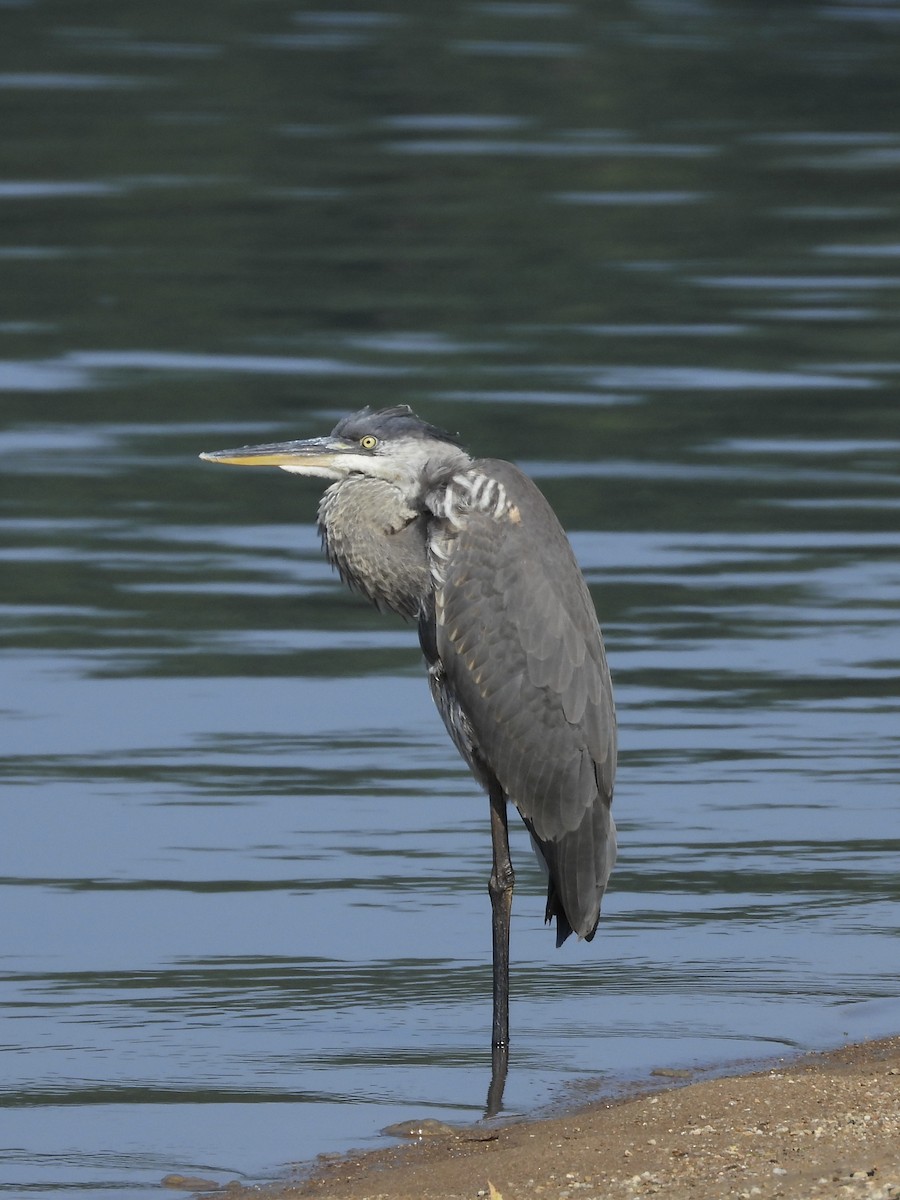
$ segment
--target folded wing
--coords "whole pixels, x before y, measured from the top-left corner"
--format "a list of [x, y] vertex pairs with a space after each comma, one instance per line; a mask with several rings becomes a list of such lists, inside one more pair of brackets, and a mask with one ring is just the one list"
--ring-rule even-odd
[[547, 919], [557, 916], [558, 943], [574, 930], [580, 937], [591, 938], [597, 926], [602, 895], [615, 858], [615, 828], [610, 812], [616, 763], [616, 729], [610, 677], [594, 605], [569, 543], [551, 507], [530, 479], [509, 463], [481, 459], [449, 483], [450, 497], [436, 516], [430, 536], [435, 592], [431, 648], [440, 668], [432, 674], [438, 703], [457, 744], [481, 778], [492, 773], [519, 811], [549, 872]]

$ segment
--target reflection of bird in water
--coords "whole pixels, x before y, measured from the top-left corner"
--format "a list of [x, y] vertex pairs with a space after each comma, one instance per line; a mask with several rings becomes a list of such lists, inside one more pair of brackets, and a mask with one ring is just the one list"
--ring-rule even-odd
[[489, 1111], [500, 1107], [509, 1035], [508, 1014], [509, 930], [514, 876], [509, 854], [506, 803], [511, 799], [523, 819], [548, 875], [546, 921], [556, 920], [558, 946], [573, 932], [590, 941], [598, 924], [601, 900], [615, 857], [615, 828], [610, 812], [616, 761], [616, 725], [610, 677], [594, 606], [566, 536], [547, 501], [527, 476], [506, 461], [471, 458], [451, 436], [417, 418], [407, 406], [365, 410], [339, 421], [331, 436], [203, 454], [210, 462], [272, 466], [330, 481], [317, 512], [325, 551], [344, 581], [380, 607], [417, 620], [432, 693], [454, 743], [490, 797], [493, 864], [489, 885], [493, 916], [493, 1018], [494, 1074]]

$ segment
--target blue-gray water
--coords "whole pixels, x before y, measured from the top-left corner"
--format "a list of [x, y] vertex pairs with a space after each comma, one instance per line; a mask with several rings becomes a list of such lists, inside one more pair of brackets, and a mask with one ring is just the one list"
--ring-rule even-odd
[[407, 402], [482, 453], [517, 459], [538, 479], [570, 531], [603, 620], [620, 716], [619, 858], [596, 941], [555, 950], [525, 832], [517, 829], [509, 1115], [592, 1094], [660, 1066], [719, 1065], [897, 1031], [900, 704], [900, 243], [900, 9], [893, 3], [396, 3], [384, 8], [17, 1], [0, 4], [0, 599], [3, 619], [0, 898], [0, 1191], [17, 1195], [140, 1196], [170, 1172], [263, 1180], [316, 1153], [377, 1144], [379, 1128], [408, 1116], [477, 1120], [487, 1093], [490, 969], [488, 806], [452, 750], [428, 696], [412, 631], [341, 590], [320, 555], [313, 523], [319, 486], [275, 471], [235, 472], [198, 463], [201, 449], [328, 431], [338, 415], [366, 404]]

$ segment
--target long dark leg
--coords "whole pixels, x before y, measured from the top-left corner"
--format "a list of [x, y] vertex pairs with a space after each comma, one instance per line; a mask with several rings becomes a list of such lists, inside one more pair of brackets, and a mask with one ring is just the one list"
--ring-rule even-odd
[[509, 852], [506, 797], [495, 780], [489, 789], [493, 862], [489, 885], [492, 910], [493, 975], [492, 1066], [485, 1116], [492, 1117], [500, 1111], [507, 1076], [509, 1047], [509, 955], [510, 923], [514, 882], [514, 875]]
[[492, 1047], [507, 1046], [509, 1042], [509, 939], [514, 877], [509, 850], [506, 799], [498, 783], [494, 782], [490, 789], [490, 801], [493, 865], [489, 883], [489, 891], [492, 907], [493, 958], [493, 1006]]

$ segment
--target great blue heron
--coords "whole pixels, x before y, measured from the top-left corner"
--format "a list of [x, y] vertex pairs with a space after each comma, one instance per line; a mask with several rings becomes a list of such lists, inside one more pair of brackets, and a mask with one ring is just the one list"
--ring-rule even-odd
[[493, 855], [489, 889], [492, 906], [494, 1076], [500, 1090], [497, 1052], [509, 1044], [509, 932], [514, 876], [508, 846], [507, 800], [517, 807], [549, 876], [545, 920], [556, 919], [558, 946], [573, 932], [588, 941], [595, 936], [604, 890], [615, 859], [615, 826], [610, 812], [616, 761], [616, 726], [610, 676], [594, 606], [568, 540], [546, 499], [527, 476], [505, 460], [471, 458], [454, 437], [419, 419], [406, 405], [374, 411], [365, 409], [338, 422], [330, 436], [206, 453], [200, 457], [218, 463], [273, 466], [330, 481], [317, 511], [325, 553], [344, 581], [380, 607], [416, 621], [432, 694], [454, 744], [489, 796]]

